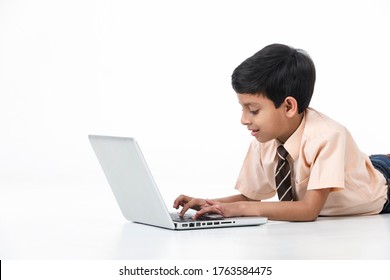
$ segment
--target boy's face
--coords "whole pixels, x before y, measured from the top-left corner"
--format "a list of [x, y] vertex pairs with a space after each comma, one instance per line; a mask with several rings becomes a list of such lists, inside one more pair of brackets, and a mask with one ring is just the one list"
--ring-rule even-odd
[[290, 119], [287, 115], [288, 107], [284, 102], [279, 108], [275, 108], [274, 103], [263, 95], [245, 94], [237, 94], [239, 102], [242, 107], [242, 114], [241, 123], [247, 127], [251, 131], [251, 135], [255, 137], [259, 142], [263, 143], [273, 139], [277, 139], [283, 143], [289, 138], [292, 133]]

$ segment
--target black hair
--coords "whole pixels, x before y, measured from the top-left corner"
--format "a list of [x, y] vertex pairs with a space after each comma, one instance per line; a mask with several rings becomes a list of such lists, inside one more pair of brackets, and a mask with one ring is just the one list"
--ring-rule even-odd
[[301, 113], [308, 108], [314, 89], [316, 76], [314, 63], [310, 57], [305, 51], [280, 44], [273, 44], [265, 47], [241, 63], [234, 71], [232, 75], [232, 86], [236, 93], [241, 94], [261, 94], [272, 100], [277, 109], [284, 101], [286, 97], [290, 96], [296, 98], [298, 105], [298, 112]]

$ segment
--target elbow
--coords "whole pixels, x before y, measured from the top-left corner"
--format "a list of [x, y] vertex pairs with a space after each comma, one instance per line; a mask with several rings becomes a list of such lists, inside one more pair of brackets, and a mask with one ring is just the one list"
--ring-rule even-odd
[[317, 220], [318, 216], [312, 216], [314, 217], [309, 217], [304, 221], [307, 222], [315, 222]]
[[301, 214], [300, 217], [299, 221], [302, 222], [313, 222], [317, 220], [319, 216], [319, 212], [312, 209], [308, 210], [304, 211], [305, 212]]
[[313, 213], [309, 213], [306, 215], [305, 215], [303, 220], [301, 221], [308, 222], [315, 222], [317, 219], [319, 215], [319, 213], [315, 212]]
[[301, 217], [297, 219], [295, 219], [292, 221], [299, 222], [315, 222], [317, 220], [318, 216], [304, 216], [306, 217]]
[[300, 210], [302, 220], [301, 221], [309, 222], [313, 222], [317, 220], [319, 216], [322, 209], [322, 207], [320, 207], [316, 204], [310, 203], [302, 203], [301, 206], [303, 206]]

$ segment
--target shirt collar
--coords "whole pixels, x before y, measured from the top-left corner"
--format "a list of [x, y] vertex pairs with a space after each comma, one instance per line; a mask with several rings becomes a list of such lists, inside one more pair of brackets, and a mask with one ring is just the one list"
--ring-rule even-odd
[[304, 130], [306, 118], [306, 111], [305, 111], [301, 122], [299, 126], [296, 130], [287, 140], [284, 144], [284, 147], [290, 155], [294, 161], [296, 160], [299, 154], [299, 150]]

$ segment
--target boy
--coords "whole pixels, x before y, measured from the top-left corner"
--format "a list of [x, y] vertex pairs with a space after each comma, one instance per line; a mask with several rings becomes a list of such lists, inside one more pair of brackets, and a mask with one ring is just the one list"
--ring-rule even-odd
[[[274, 44], [265, 47], [239, 65], [232, 74], [232, 84], [243, 110], [241, 121], [251, 132], [255, 139], [250, 146], [237, 181], [236, 188], [241, 194], [212, 200], [208, 200], [181, 195], [174, 202], [174, 208], [182, 207], [181, 216], [190, 208], [197, 210], [194, 219], [208, 213], [218, 213], [225, 217], [238, 216], [265, 216], [272, 220], [301, 221], [315, 221], [319, 215], [328, 216], [351, 215], [366, 215], [390, 212], [388, 183], [390, 176], [390, 157], [386, 155], [375, 155], [370, 158], [359, 150], [348, 130], [328, 117], [308, 107], [313, 93], [316, 75], [314, 64], [309, 56], [303, 51], [279, 44]], [[277, 194], [280, 201], [261, 202]]]

